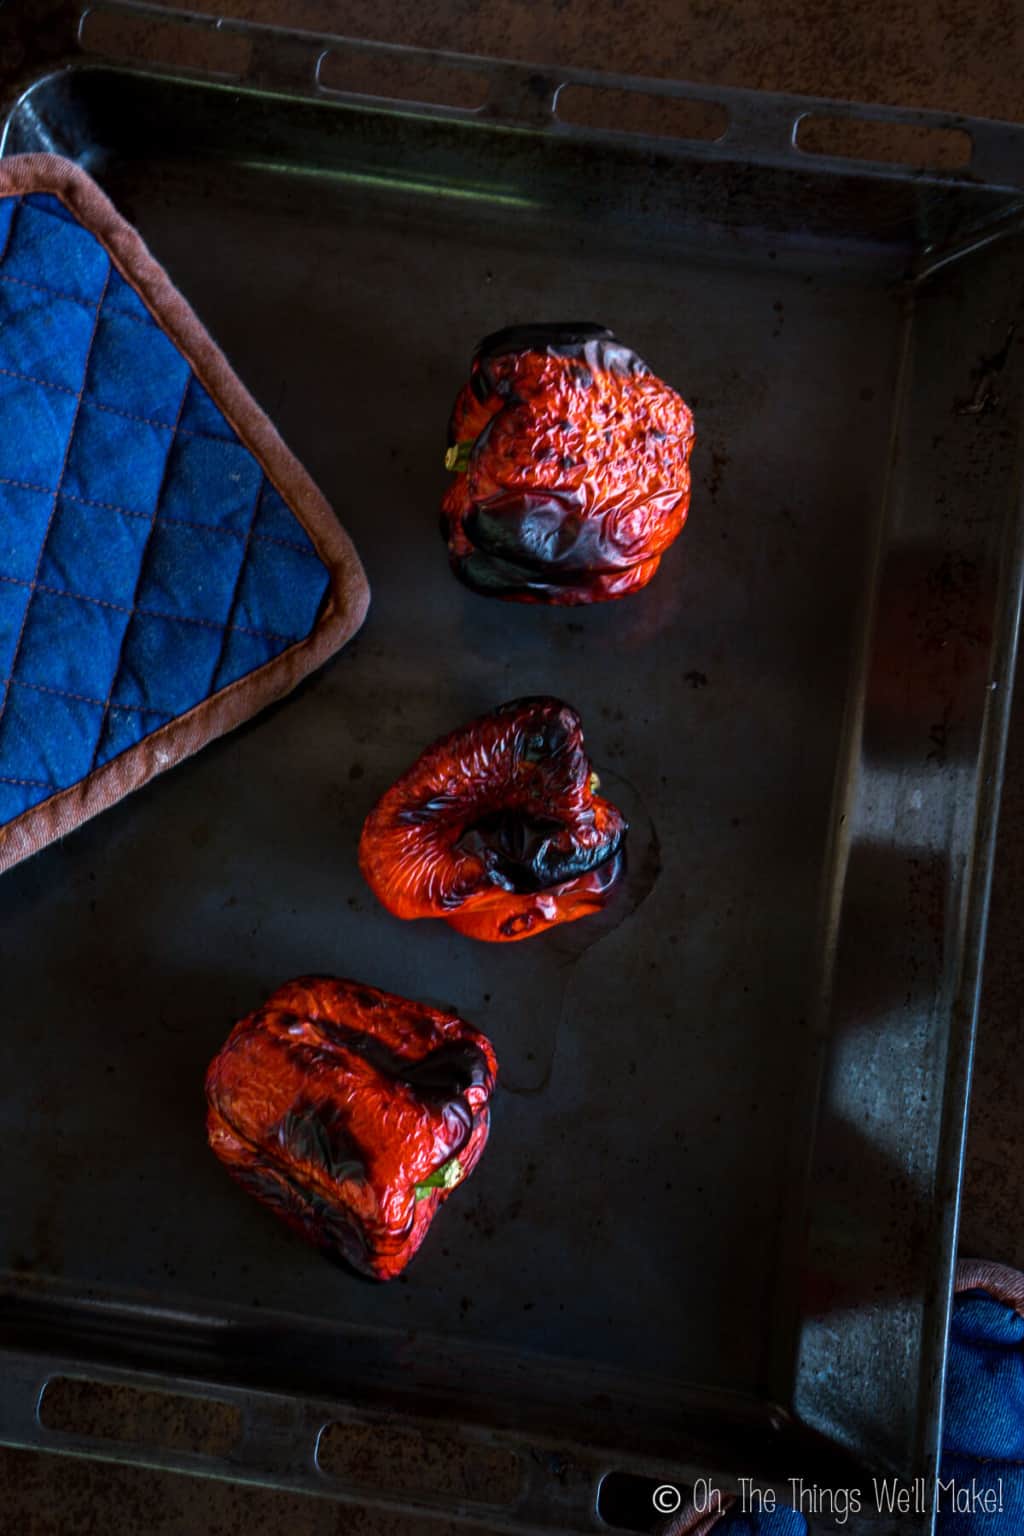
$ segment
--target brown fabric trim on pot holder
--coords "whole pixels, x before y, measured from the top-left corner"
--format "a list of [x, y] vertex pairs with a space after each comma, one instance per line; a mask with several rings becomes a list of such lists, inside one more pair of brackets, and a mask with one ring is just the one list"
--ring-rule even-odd
[[996, 1299], [1013, 1308], [1024, 1318], [1024, 1276], [1018, 1271], [1003, 1265], [987, 1261], [971, 1260], [960, 1260], [956, 1266], [955, 1289], [957, 1294], [980, 1289], [986, 1291]]

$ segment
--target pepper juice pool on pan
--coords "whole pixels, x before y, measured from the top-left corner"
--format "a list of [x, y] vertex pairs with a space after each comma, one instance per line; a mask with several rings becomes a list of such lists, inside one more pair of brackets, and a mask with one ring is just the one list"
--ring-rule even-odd
[[694, 440], [693, 415], [681, 397], [608, 329], [589, 323], [516, 325], [486, 337], [475, 350], [469, 381], [458, 394], [450, 420], [446, 465], [453, 477], [442, 503], [442, 526], [453, 571], [466, 585], [483, 594], [519, 602], [579, 606], [621, 597], [648, 584], [685, 522], [690, 500], [690, 458]]
[[400, 918], [439, 918], [470, 937], [499, 942], [523, 939], [600, 910], [608, 901], [625, 868], [626, 820], [615, 806], [598, 795], [599, 782], [584, 748], [581, 718], [567, 703], [543, 696], [509, 702], [433, 743], [381, 798], [366, 819], [359, 845], [359, 867], [375, 895], [387, 909]]

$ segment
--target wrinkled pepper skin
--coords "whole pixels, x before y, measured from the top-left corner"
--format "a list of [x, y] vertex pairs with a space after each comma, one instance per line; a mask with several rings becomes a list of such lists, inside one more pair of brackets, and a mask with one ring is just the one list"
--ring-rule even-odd
[[468, 937], [497, 942], [521, 940], [602, 909], [624, 871], [627, 822], [615, 806], [595, 793], [600, 784], [585, 751], [581, 722], [576, 711], [554, 697], [513, 700], [434, 743], [384, 795], [365, 821], [359, 848], [360, 869], [380, 903], [401, 919], [440, 918]]
[[208, 1137], [212, 1150], [242, 1186], [315, 1246], [373, 1279], [388, 1280], [398, 1275], [418, 1250], [440, 1205], [476, 1166], [488, 1138], [490, 1101], [498, 1071], [491, 1042], [461, 1018], [354, 981], [310, 976], [284, 984], [255, 1012], [240, 1021], [207, 1069]]
[[685, 402], [608, 329], [590, 323], [513, 326], [483, 340], [474, 354], [470, 379], [457, 397], [450, 420], [446, 466], [454, 475], [442, 502], [442, 529], [455, 575], [478, 593], [517, 602], [580, 605], [618, 598], [644, 587], [656, 573], [662, 555], [682, 530], [689, 509], [693, 416]]

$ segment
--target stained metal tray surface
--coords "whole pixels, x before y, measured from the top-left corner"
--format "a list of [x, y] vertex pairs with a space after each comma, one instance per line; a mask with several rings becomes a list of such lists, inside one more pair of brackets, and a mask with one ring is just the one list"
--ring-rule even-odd
[[[366, 562], [374, 603], [359, 638], [293, 697], [0, 881], [2, 1241], [0, 1439], [356, 1496], [316, 1464], [316, 1434], [329, 1419], [388, 1410], [523, 1450], [524, 1492], [501, 1512], [476, 1499], [374, 1492], [392, 1508], [442, 1509], [502, 1529], [593, 1529], [597, 1484], [610, 1467], [662, 1478], [863, 1483], [871, 1472], [933, 1473], [974, 1013], [1020, 591], [1017, 460], [1024, 354], [1013, 329], [1024, 289], [1019, 134], [1001, 125], [407, 52], [223, 22], [249, 51], [239, 79], [83, 53], [77, 10], [6, 8], [7, 59], [23, 60], [9, 89], [3, 153], [52, 149], [84, 164], [139, 229], [335, 506]], [[230, 1026], [284, 977], [331, 971], [455, 1007], [493, 1036], [503, 1068], [490, 1149], [401, 1282], [374, 1288], [324, 1263], [229, 1182], [204, 1145], [202, 1073]], [[437, 529], [446, 415], [478, 337], [507, 323], [567, 317], [609, 323], [694, 404], [698, 434], [691, 522], [647, 592], [591, 611], [515, 607], [481, 599], [452, 582]], [[372, 902], [355, 865], [358, 831], [369, 806], [426, 742], [500, 701], [544, 691], [579, 707], [595, 764], [633, 819], [631, 892], [611, 920], [508, 948], [475, 944], [435, 924], [400, 925]], [[245, 1433], [230, 1455], [162, 1451], [44, 1428], [37, 1399], [52, 1375], [166, 1383], [242, 1405]], [[944, 173], [801, 152], [794, 126], [809, 113], [971, 133], [971, 166]], [[729, 118], [721, 138], [705, 143], [566, 124], [556, 104], [567, 83], [674, 101], [712, 100]], [[410, 60], [483, 78], [487, 100], [475, 110], [387, 99], [389, 69]], [[326, 88], [327, 57], [382, 72], [377, 99]], [[146, 23], [145, 7], [105, 5], [102, 14]], [[888, 1529], [871, 1511], [845, 1529]]]

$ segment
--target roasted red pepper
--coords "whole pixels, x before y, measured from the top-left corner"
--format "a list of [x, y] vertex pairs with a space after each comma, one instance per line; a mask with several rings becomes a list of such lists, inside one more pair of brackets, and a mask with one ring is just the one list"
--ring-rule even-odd
[[442, 528], [454, 573], [475, 591], [513, 601], [571, 605], [615, 599], [646, 585], [686, 520], [690, 495], [689, 461], [694, 439], [692, 413], [677, 393], [652, 373], [645, 362], [604, 327], [582, 323], [515, 326], [486, 337], [474, 354], [470, 379], [457, 397], [450, 421], [446, 467], [455, 475], [442, 503]]
[[364, 822], [358, 861], [368, 883], [385, 908], [401, 918], [441, 918], [465, 935], [492, 941], [520, 940], [603, 908], [624, 868], [627, 823], [615, 806], [595, 793], [600, 784], [584, 748], [580, 717], [571, 707], [551, 697], [510, 701], [433, 744], [381, 799]]
[[353, 981], [314, 977], [287, 982], [261, 1008], [238, 1023], [207, 1072], [208, 1136], [212, 1149], [239, 1183], [316, 1246], [375, 1279], [397, 1276], [417, 1251], [440, 1204], [477, 1164], [486, 1143], [497, 1064], [491, 1043], [461, 1018]]

